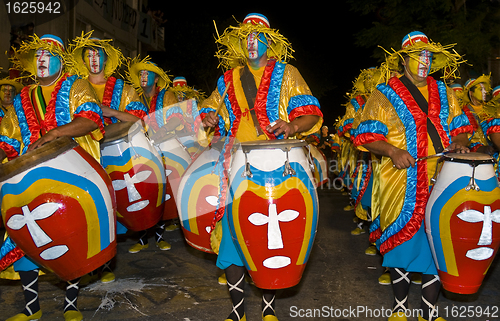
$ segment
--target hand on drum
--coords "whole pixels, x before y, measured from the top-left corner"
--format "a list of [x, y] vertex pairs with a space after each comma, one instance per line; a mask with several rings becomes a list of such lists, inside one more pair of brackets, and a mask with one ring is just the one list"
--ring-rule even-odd
[[31, 151], [39, 147], [40, 147], [46, 143], [47, 143], [58, 138], [59, 137], [57, 131], [54, 129], [48, 132], [39, 139], [33, 143], [29, 145], [27, 151]]
[[266, 127], [266, 130], [271, 133], [275, 134], [276, 136], [282, 134], [283, 134], [285, 139], [297, 133], [297, 126], [295, 126], [291, 123], [289, 123], [280, 119], [277, 120]]
[[444, 150], [449, 151], [451, 151], [455, 153], [468, 153], [470, 152], [469, 148], [466, 147], [459, 143], [453, 143], [453, 142]]

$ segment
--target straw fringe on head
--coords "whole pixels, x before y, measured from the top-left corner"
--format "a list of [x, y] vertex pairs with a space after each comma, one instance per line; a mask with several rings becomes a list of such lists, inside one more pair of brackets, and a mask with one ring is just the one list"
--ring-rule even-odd
[[395, 72], [401, 72], [401, 63], [407, 56], [419, 60], [419, 55], [423, 50], [427, 50], [433, 53], [432, 63], [431, 67], [430, 74], [442, 70], [443, 72], [443, 79], [459, 78], [458, 68], [460, 64], [466, 62], [453, 48], [455, 44], [446, 45], [444, 46], [439, 43], [432, 42], [429, 38], [427, 42], [416, 40], [413, 42], [406, 43], [405, 47], [397, 51], [391, 48], [392, 52], [388, 51], [380, 46], [387, 54], [385, 67], [386, 78], [387, 82]]
[[143, 93], [143, 89], [140, 85], [140, 81], [139, 72], [142, 70], [146, 70], [151, 71], [158, 75], [159, 79], [157, 83], [157, 87], [161, 89], [168, 87], [172, 82], [167, 74], [162, 69], [152, 62], [150, 60], [149, 56], [147, 56], [141, 60], [140, 57], [135, 57], [129, 61], [128, 66], [126, 73], [126, 78], [136, 90], [139, 94]]
[[222, 46], [217, 52], [215, 56], [219, 59], [219, 65], [227, 70], [239, 66], [244, 65], [248, 59], [248, 53], [246, 47], [246, 38], [252, 33], [256, 32], [265, 36], [269, 45], [268, 46], [267, 54], [269, 58], [273, 58], [282, 62], [288, 62], [292, 57], [293, 50], [289, 41], [276, 30], [265, 26], [261, 24], [245, 23], [239, 23], [238, 27], [229, 26], [220, 37], [217, 32], [216, 44]]
[[479, 77], [475, 79], [469, 79], [466, 83], [463, 90], [462, 99], [464, 104], [467, 104], [471, 102], [469, 96], [470, 90], [481, 83], [483, 83], [484, 86], [487, 93], [490, 93], [492, 89], [491, 84], [491, 74], [487, 75], [482, 75]]
[[116, 69], [120, 67], [122, 63], [124, 63], [125, 59], [121, 51], [110, 44], [111, 39], [102, 40], [94, 38], [91, 38], [93, 31], [91, 31], [86, 34], [82, 33], [81, 37], [76, 37], [69, 46], [68, 50], [73, 59], [73, 63], [68, 68], [72, 74], [76, 74], [82, 78], [86, 78], [89, 76], [89, 72], [83, 60], [83, 53], [86, 48], [100, 48], [106, 53], [106, 62], [104, 70], [104, 75], [107, 79], [114, 73]]
[[5, 85], [10, 85], [16, 88], [16, 93], [19, 93], [22, 89], [25, 86], [19, 82], [15, 80], [8, 77], [5, 78], [0, 80], [0, 86]]
[[378, 84], [382, 83], [386, 81], [385, 77], [386, 75], [383, 69], [379, 67], [375, 68], [370, 68], [362, 70], [359, 76], [355, 79], [353, 83], [352, 96], [363, 95], [367, 95], [371, 94]]
[[28, 76], [21, 76], [20, 78], [32, 77], [35, 80], [37, 71], [35, 59], [35, 54], [37, 50], [48, 50], [53, 56], [58, 56], [62, 63], [63, 69], [63, 73], [68, 71], [67, 66], [74, 64], [72, 57], [67, 54], [62, 47], [53, 42], [45, 41], [44, 39], [40, 39], [35, 33], [28, 42], [23, 42], [18, 50], [14, 49], [14, 53], [10, 59], [13, 65], [13, 69], [27, 72]]

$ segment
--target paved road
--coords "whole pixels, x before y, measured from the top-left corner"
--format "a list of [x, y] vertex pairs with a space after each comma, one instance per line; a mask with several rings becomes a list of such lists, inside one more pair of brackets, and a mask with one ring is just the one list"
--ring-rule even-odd
[[[132, 236], [121, 238], [118, 244], [118, 254], [114, 263], [117, 282], [104, 285], [99, 282], [91, 283], [81, 289], [78, 304], [86, 320], [120, 320], [141, 321], [145, 320], [222, 321], [232, 311], [227, 287], [218, 285], [217, 278], [222, 272], [215, 266], [215, 256], [198, 251], [185, 244], [181, 231], [165, 232], [166, 239], [173, 245], [171, 251], [161, 251], [153, 246], [136, 254], [130, 254], [126, 251], [137, 240]], [[368, 235], [351, 236], [350, 232], [355, 226], [352, 221], [353, 212], [345, 212], [341, 209], [348, 204], [348, 198], [336, 190], [320, 190], [320, 217], [317, 236], [311, 256], [300, 284], [295, 287], [278, 291], [277, 308], [279, 320], [387, 320], [380, 314], [386, 314], [392, 303], [392, 287], [379, 285], [377, 279], [382, 272], [380, 255], [367, 257], [364, 252], [368, 244]], [[442, 293], [439, 302], [439, 313], [449, 321], [468, 320], [500, 320], [500, 266], [498, 256], [493, 263], [480, 290], [476, 295], [464, 296]], [[62, 306], [64, 298], [64, 284], [52, 274], [40, 277], [40, 297], [43, 314], [42, 320], [62, 320]], [[0, 280], [0, 321], [20, 312], [25, 305], [19, 281]], [[260, 291], [253, 286], [247, 284], [246, 303], [247, 321], [260, 320]], [[409, 300], [410, 308], [419, 308], [420, 287], [412, 284]], [[483, 314], [467, 317], [468, 308]], [[484, 315], [485, 309], [489, 308], [490, 316]]]

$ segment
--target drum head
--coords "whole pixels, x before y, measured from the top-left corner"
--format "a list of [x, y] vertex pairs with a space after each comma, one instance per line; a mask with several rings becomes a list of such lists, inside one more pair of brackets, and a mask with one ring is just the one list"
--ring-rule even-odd
[[106, 146], [115, 144], [121, 141], [129, 142], [128, 136], [134, 136], [140, 129], [140, 125], [135, 122], [119, 122], [117, 123], [111, 124], [105, 127], [105, 133], [104, 138], [101, 142], [101, 148]]
[[252, 150], [261, 149], [281, 149], [285, 151], [289, 150], [294, 147], [300, 147], [307, 146], [307, 144], [304, 140], [290, 139], [278, 139], [274, 140], [262, 140], [256, 141], [242, 142], [241, 145], [243, 152], [248, 152]]
[[494, 158], [489, 155], [475, 152], [469, 153], [449, 153], [443, 156], [446, 161], [463, 163], [467, 163], [472, 166], [476, 166], [482, 164], [491, 164], [495, 163]]
[[4, 181], [35, 166], [51, 159], [55, 158], [68, 150], [72, 149], [79, 144], [69, 137], [61, 137], [49, 142], [34, 150], [28, 152], [4, 164], [0, 164], [0, 182]]

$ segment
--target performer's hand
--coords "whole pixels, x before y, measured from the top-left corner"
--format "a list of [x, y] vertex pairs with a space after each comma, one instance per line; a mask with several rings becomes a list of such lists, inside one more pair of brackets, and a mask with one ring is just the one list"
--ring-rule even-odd
[[203, 119], [202, 122], [204, 127], [208, 127], [213, 128], [218, 124], [219, 119], [215, 112], [213, 111], [209, 111]]
[[393, 148], [391, 151], [390, 155], [389, 155], [393, 163], [393, 167], [397, 168], [398, 169], [404, 169], [415, 166], [415, 160], [410, 154], [408, 151], [397, 148]]
[[445, 149], [451, 151], [452, 151], [456, 153], [468, 153], [470, 152], [469, 148], [466, 147], [459, 143], [453, 143], [453, 142]]
[[42, 146], [43, 145], [49, 142], [58, 138], [59, 137], [56, 127], [48, 132], [39, 139], [30, 145], [28, 147], [27, 151], [30, 151]]
[[283, 134], [285, 139], [297, 133], [297, 128], [291, 123], [286, 122], [280, 119], [278, 119], [278, 120], [271, 124], [267, 126], [266, 130], [271, 133], [275, 134], [277, 136], [281, 134]]

